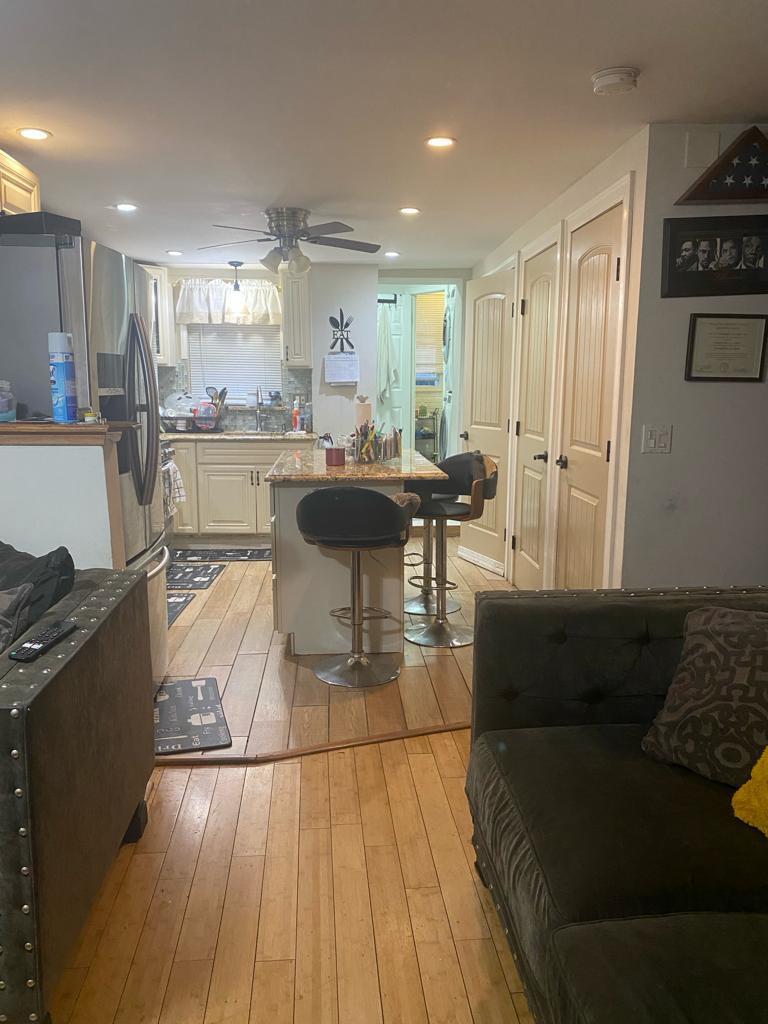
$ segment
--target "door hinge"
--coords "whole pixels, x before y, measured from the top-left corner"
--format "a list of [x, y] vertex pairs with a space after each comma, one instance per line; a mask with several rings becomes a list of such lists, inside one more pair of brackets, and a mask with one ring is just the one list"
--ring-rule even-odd
[[[510, 546], [511, 550], [515, 550], [516, 548], [516, 537], [514, 534], [511, 538], [510, 542]], [[505, 535], [506, 535], [506, 531], [505, 530]], [[506, 536], [505, 537], [506, 540]]]
[[520, 434], [521, 421], [517, 419], [515, 429], [515, 436], [519, 436]]
[[524, 298], [520, 300], [520, 316], [524, 316], [526, 312], [526, 298], [525, 300]]
[[606, 457], [606, 462], [610, 464], [611, 454], [611, 440], [607, 440]]
[[507, 431], [509, 434], [511, 426], [511, 422], [509, 418], [508, 417], [507, 424]]
[[513, 319], [515, 316], [515, 303], [513, 300], [510, 304], [510, 314]]
[[620, 280], [621, 258], [617, 256], [616, 265], [616, 281]]

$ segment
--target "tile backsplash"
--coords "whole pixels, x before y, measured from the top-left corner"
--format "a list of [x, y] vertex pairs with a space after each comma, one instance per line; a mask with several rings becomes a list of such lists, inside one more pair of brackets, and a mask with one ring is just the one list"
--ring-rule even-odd
[[[224, 430], [246, 431], [259, 429], [278, 433], [290, 429], [294, 397], [298, 396], [301, 408], [306, 411], [307, 418], [306, 429], [311, 432], [312, 369], [306, 368], [282, 367], [282, 403], [279, 407], [263, 406], [258, 417], [255, 409], [238, 406], [227, 406], [222, 416], [221, 424]], [[176, 366], [158, 366], [158, 385], [161, 404], [167, 396], [177, 391], [185, 391], [188, 386], [188, 368], [185, 360], [180, 360]]]

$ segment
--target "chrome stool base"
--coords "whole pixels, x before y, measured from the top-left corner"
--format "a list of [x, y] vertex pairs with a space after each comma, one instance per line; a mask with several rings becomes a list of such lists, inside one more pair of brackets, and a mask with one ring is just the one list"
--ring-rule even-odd
[[396, 656], [384, 654], [347, 655], [333, 655], [322, 658], [313, 663], [312, 670], [317, 678], [329, 684], [353, 688], [362, 688], [381, 685], [396, 679], [400, 673], [400, 662]]
[[[434, 616], [437, 612], [437, 598], [435, 594], [426, 594], [422, 593], [417, 596], [406, 601], [404, 605], [404, 611], [409, 614], [420, 616]], [[446, 598], [446, 613], [451, 614], [461, 609], [460, 603], [452, 598]]]
[[457, 648], [471, 645], [474, 640], [474, 632], [471, 627], [443, 622], [437, 620], [424, 625], [413, 626], [405, 630], [405, 639], [419, 646], [438, 648]]

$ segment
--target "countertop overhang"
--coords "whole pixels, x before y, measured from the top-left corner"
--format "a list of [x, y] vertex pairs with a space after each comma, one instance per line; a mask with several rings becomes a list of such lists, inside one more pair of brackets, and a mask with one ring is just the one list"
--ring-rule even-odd
[[266, 476], [267, 481], [273, 484], [291, 483], [350, 482], [381, 482], [405, 480], [440, 481], [448, 479], [446, 474], [417, 451], [406, 449], [400, 457], [384, 462], [358, 463], [348, 460], [344, 466], [328, 467], [325, 461], [325, 450], [312, 448], [304, 451], [286, 451], [281, 454]]
[[138, 423], [125, 421], [115, 421], [100, 423], [74, 423], [70, 424], [50, 422], [23, 421], [0, 422], [0, 445], [80, 445], [103, 446], [109, 442], [116, 442], [125, 431], [137, 428]]
[[224, 442], [229, 441], [246, 441], [282, 443], [287, 442], [317, 441], [317, 435], [313, 433], [287, 432], [279, 433], [260, 431], [184, 431], [180, 432], [161, 432], [161, 440], [166, 440], [178, 442], [189, 441], [203, 441], [207, 442], [214, 441]]

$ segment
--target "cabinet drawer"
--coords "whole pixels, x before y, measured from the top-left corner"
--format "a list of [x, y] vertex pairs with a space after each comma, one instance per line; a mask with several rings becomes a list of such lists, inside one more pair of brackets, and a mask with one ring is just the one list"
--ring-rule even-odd
[[305, 440], [287, 439], [286, 440], [261, 442], [241, 441], [196, 442], [198, 463], [208, 463], [242, 465], [258, 465], [271, 467], [283, 451], [309, 447], [315, 443], [310, 439]]

